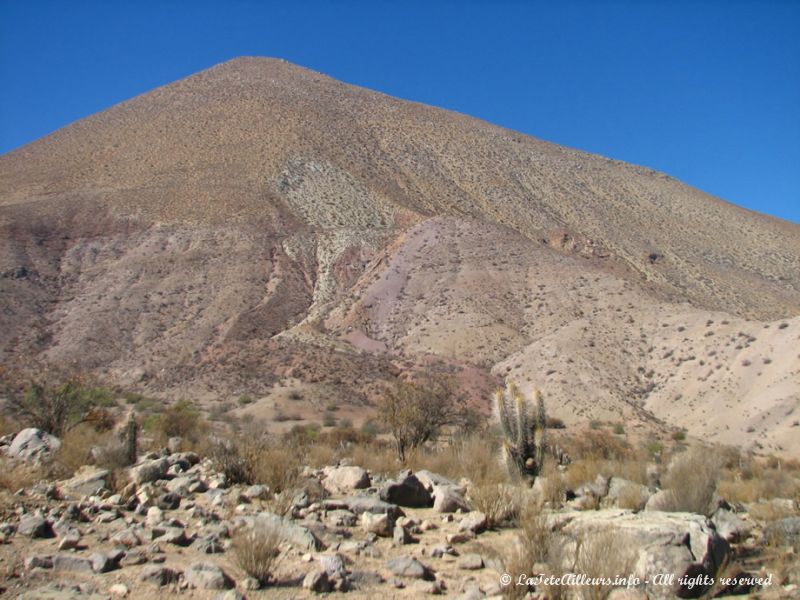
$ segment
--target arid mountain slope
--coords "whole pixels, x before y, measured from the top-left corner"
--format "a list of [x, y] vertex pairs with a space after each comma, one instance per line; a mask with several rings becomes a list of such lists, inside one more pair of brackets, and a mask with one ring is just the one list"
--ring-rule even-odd
[[[465, 383], [480, 391], [505, 374], [547, 390], [553, 412], [567, 418], [650, 419], [650, 413], [696, 433], [792, 451], [789, 413], [799, 405], [800, 227], [729, 205], [655, 171], [560, 147], [457, 114], [390, 98], [277, 60], [246, 58], [231, 61], [89, 117], [0, 159], [0, 349], [4, 363], [24, 362], [33, 357], [69, 363], [150, 392], [229, 400], [242, 392], [265, 396], [248, 411], [276, 410], [290, 385], [303, 387], [318, 412], [326, 402], [368, 403], [378, 383], [414, 366], [459, 371]], [[737, 335], [757, 338], [745, 348], [728, 339]], [[718, 419], [727, 402], [729, 419]]]

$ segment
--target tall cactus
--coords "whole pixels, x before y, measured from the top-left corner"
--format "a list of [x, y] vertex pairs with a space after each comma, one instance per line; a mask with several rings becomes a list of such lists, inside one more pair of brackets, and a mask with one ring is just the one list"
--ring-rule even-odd
[[533, 479], [540, 474], [544, 461], [545, 445], [546, 413], [541, 393], [537, 390], [533, 393], [537, 404], [535, 412], [530, 401], [524, 397], [515, 384], [507, 382], [504, 389], [496, 391], [493, 398], [495, 415], [503, 432], [502, 459], [513, 479], [524, 478]]
[[127, 462], [131, 465], [136, 463], [138, 446], [138, 426], [133, 413], [131, 413], [126, 425], [125, 438], [125, 447]]

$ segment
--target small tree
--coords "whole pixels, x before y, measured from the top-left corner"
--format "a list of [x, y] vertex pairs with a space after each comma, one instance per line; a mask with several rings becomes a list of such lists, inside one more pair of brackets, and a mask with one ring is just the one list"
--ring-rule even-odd
[[399, 459], [404, 462], [408, 451], [419, 447], [428, 441], [435, 439], [442, 427], [457, 421], [460, 415], [463, 402], [457, 393], [454, 383], [449, 379], [429, 378], [419, 382], [398, 382], [388, 388], [379, 405], [381, 419], [389, 428], [394, 439]]
[[504, 438], [502, 445], [502, 459], [513, 479], [523, 477], [532, 479], [539, 475], [544, 462], [546, 418], [544, 403], [541, 393], [535, 390], [536, 408], [534, 412], [532, 404], [513, 383], [507, 382], [505, 389], [496, 391], [493, 398], [495, 416], [500, 426]]
[[88, 386], [82, 377], [75, 375], [65, 376], [45, 370], [38, 377], [26, 385], [18, 383], [25, 380], [20, 376], [14, 377], [4, 374], [4, 385], [7, 398], [7, 410], [15, 417], [28, 426], [35, 427], [53, 435], [60, 436], [80, 423], [91, 422], [98, 429], [108, 428], [113, 422], [106, 411], [99, 408], [112, 404], [109, 392], [102, 388]]

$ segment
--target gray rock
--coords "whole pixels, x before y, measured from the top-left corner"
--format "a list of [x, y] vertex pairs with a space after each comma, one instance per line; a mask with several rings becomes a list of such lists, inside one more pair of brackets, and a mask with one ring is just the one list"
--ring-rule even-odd
[[478, 570], [484, 568], [484, 563], [483, 558], [478, 554], [472, 553], [462, 555], [457, 562], [458, 567], [465, 570]]
[[103, 490], [107, 489], [108, 481], [110, 474], [110, 470], [85, 465], [80, 468], [71, 479], [59, 483], [59, 487], [63, 495], [80, 497], [97, 495]]
[[361, 528], [365, 531], [383, 537], [387, 537], [391, 536], [393, 532], [394, 520], [390, 515], [386, 513], [376, 514], [365, 512], [361, 514]]
[[465, 532], [480, 533], [484, 531], [487, 527], [487, 519], [485, 514], [478, 511], [474, 511], [465, 516], [459, 523], [458, 527], [459, 531]]
[[54, 533], [50, 524], [43, 516], [36, 514], [29, 514], [22, 517], [17, 527], [17, 534], [33, 538], [46, 538], [53, 537]]
[[[638, 483], [617, 477], [612, 477], [608, 483], [608, 492], [605, 505], [614, 507], [627, 508], [635, 510], [642, 510], [647, 503], [652, 493], [648, 487]], [[620, 506], [620, 499], [622, 499], [626, 506]]]
[[199, 553], [212, 554], [221, 553], [224, 551], [224, 547], [216, 535], [209, 535], [204, 537], [196, 539], [191, 546]]
[[746, 539], [754, 527], [752, 523], [744, 520], [734, 513], [722, 508], [718, 508], [713, 514], [711, 520], [714, 524], [718, 533], [729, 542], [737, 542]]
[[191, 542], [187, 537], [184, 529], [179, 527], [167, 527], [165, 528], [154, 528], [153, 532], [154, 538], [158, 542], [171, 544], [179, 546], [186, 546]]
[[304, 578], [302, 584], [302, 588], [318, 593], [327, 593], [333, 590], [333, 585], [328, 575], [325, 570], [320, 568], [309, 572]]
[[333, 554], [327, 554], [319, 556], [318, 561], [322, 569], [326, 572], [329, 577], [342, 577], [346, 575], [346, 561], [344, 556], [338, 553]]
[[159, 458], [154, 460], [145, 460], [142, 464], [135, 466], [130, 469], [130, 477], [132, 481], [138, 485], [156, 481], [165, 478], [170, 465], [169, 461], [165, 458]]
[[220, 567], [213, 563], [199, 561], [191, 564], [188, 569], [184, 572], [184, 579], [190, 586], [199, 589], [217, 589], [215, 590], [229, 589], [233, 587], [233, 581]]
[[119, 562], [120, 566], [126, 567], [139, 565], [143, 564], [147, 562], [147, 558], [144, 553], [138, 550], [135, 549], [131, 550], [127, 550], [124, 555]]
[[375, 571], [367, 570], [354, 570], [349, 576], [351, 582], [358, 588], [370, 586], [374, 586], [382, 584], [384, 581], [380, 574]]
[[463, 488], [456, 486], [433, 485], [432, 489], [433, 503], [433, 508], [435, 512], [442, 513], [453, 513], [459, 510], [465, 511], [469, 511], [469, 506], [463, 495], [464, 493]]
[[247, 487], [242, 493], [245, 497], [251, 500], [258, 499], [265, 499], [269, 497], [269, 489], [267, 486], [258, 484]]
[[358, 515], [365, 513], [378, 514], [387, 514], [395, 519], [403, 514], [402, 510], [395, 504], [385, 502], [377, 498], [368, 496], [352, 496], [337, 500], [324, 500], [323, 505], [327, 510], [346, 509]]
[[403, 476], [398, 481], [386, 483], [380, 491], [380, 496], [381, 500], [400, 506], [408, 507], [421, 508], [432, 506], [433, 499], [430, 493], [415, 475], [409, 473]]
[[351, 527], [355, 526], [357, 522], [357, 518], [355, 514], [348, 510], [342, 509], [336, 509], [338, 510], [329, 511], [326, 516], [329, 525], [333, 527]]
[[669, 511], [674, 504], [674, 494], [669, 490], [659, 490], [649, 497], [644, 508], [645, 511]]
[[177, 581], [180, 576], [180, 572], [166, 567], [155, 565], [150, 565], [145, 567], [144, 567], [140, 573], [139, 578], [141, 581], [155, 584], [159, 586], [163, 586]]
[[[633, 574], [644, 580], [653, 573], [670, 573], [675, 575], [676, 584], [684, 575], [692, 576], [706, 574], [713, 578], [730, 553], [730, 546], [702, 516], [687, 513], [645, 512], [634, 513], [620, 509], [602, 509], [597, 511], [556, 513], [550, 515], [551, 526], [560, 531], [559, 536], [572, 542], [573, 548], [578, 539], [590, 540], [607, 533], [613, 537], [616, 548], [630, 550], [634, 561]], [[688, 586], [671, 588], [665, 585], [657, 585], [653, 582], [645, 584], [644, 591], [652, 598], [691, 597], [691, 594], [703, 594], [706, 590], [697, 585], [691, 591]], [[571, 568], [567, 563], [561, 568]]]
[[260, 526], [277, 529], [282, 537], [291, 544], [299, 548], [309, 550], [320, 550], [324, 544], [307, 528], [296, 524], [291, 520], [269, 512], [262, 512], [255, 516], [243, 516], [235, 518], [235, 524], [250, 527]]
[[234, 589], [219, 593], [215, 598], [215, 600], [247, 600], [245, 595], [238, 591]]
[[92, 566], [92, 570], [96, 573], [105, 573], [116, 569], [118, 565], [117, 560], [107, 554], [99, 552], [95, 552], [89, 556]]
[[389, 559], [386, 564], [387, 567], [395, 576], [419, 579], [433, 580], [433, 574], [431, 570], [413, 557], [405, 556]]
[[39, 429], [35, 428], [26, 428], [19, 432], [14, 438], [7, 451], [9, 456], [20, 459], [30, 461], [36, 461], [41, 460], [57, 451], [61, 447], [61, 442], [58, 438]]
[[145, 530], [138, 526], [134, 526], [118, 532], [111, 537], [111, 540], [129, 548], [132, 547], [142, 545], [146, 539], [146, 535]]
[[412, 536], [405, 527], [398, 524], [395, 524], [393, 531], [393, 543], [397, 545], [404, 545], [412, 543], [414, 540]]
[[62, 551], [75, 549], [79, 546], [81, 539], [79, 531], [72, 528], [71, 530], [67, 531], [59, 538], [58, 549]]
[[791, 545], [796, 551], [800, 551], [800, 517], [794, 516], [780, 519], [771, 523], [765, 527], [764, 535], [767, 541], [779, 545]]
[[435, 486], [446, 487], [453, 487], [458, 488], [459, 486], [454, 482], [438, 474], [425, 470], [415, 471], [414, 475], [429, 492], [433, 492]]
[[34, 568], [49, 569], [53, 569], [53, 561], [51, 555], [30, 555], [24, 561], [25, 568], [29, 570]]
[[89, 573], [93, 572], [92, 562], [91, 560], [70, 554], [57, 554], [52, 558], [53, 568], [56, 571], [65, 571], [84, 572]]

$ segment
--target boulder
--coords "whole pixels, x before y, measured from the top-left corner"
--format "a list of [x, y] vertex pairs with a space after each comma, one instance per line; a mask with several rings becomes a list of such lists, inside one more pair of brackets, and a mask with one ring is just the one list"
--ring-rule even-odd
[[363, 468], [356, 466], [338, 466], [336, 467], [327, 467], [323, 470], [324, 476], [322, 483], [325, 489], [332, 494], [344, 493], [359, 489], [364, 489], [370, 487], [370, 478], [367, 472]]
[[608, 533], [612, 545], [605, 552], [632, 552], [629, 557], [634, 575], [645, 581], [654, 573], [669, 573], [675, 575], [675, 586], [661, 585], [651, 580], [644, 583], [644, 590], [651, 598], [696, 597], [706, 592], [707, 588], [695, 586], [690, 589], [688, 585], [679, 583], [681, 578], [703, 576], [714, 577], [730, 553], [730, 546], [707, 521], [705, 517], [688, 513], [642, 512], [636, 513], [620, 509], [603, 509], [599, 511], [558, 513], [550, 515], [551, 526], [560, 531], [559, 535], [574, 546], [580, 540], [604, 539], [600, 535]]
[[479, 554], [473, 553], [465, 554], [459, 558], [457, 565], [460, 569], [469, 570], [478, 570], [484, 568], [484, 563], [483, 559]]
[[53, 560], [51, 555], [32, 555], [25, 558], [24, 562], [24, 566], [28, 571], [35, 568], [44, 569], [53, 569]]
[[435, 512], [442, 513], [453, 513], [459, 510], [466, 512], [469, 511], [469, 506], [464, 497], [464, 491], [462, 487], [453, 485], [444, 485], [434, 484], [431, 491], [433, 498], [433, 508]]
[[180, 572], [169, 568], [157, 565], [150, 565], [143, 568], [139, 576], [140, 581], [152, 583], [159, 586], [163, 586], [177, 581], [180, 576]]
[[29, 514], [22, 517], [17, 527], [17, 534], [33, 538], [46, 538], [53, 537], [54, 534], [50, 523], [41, 514]]
[[414, 473], [416, 477], [429, 492], [432, 492], [435, 486], [448, 487], [453, 487], [458, 488], [459, 486], [454, 482], [442, 476], [427, 470], [421, 470]]
[[303, 588], [314, 592], [323, 594], [332, 591], [333, 586], [328, 575], [324, 569], [318, 568], [308, 573], [304, 578], [302, 584]]
[[35, 428], [26, 428], [19, 432], [14, 438], [7, 450], [8, 455], [14, 458], [30, 461], [39, 461], [52, 454], [60, 448], [61, 442], [58, 438], [39, 429]]
[[132, 481], [138, 485], [153, 482], [166, 477], [170, 464], [167, 458], [162, 457], [150, 460], [146, 460], [140, 464], [135, 466], [130, 469], [130, 477]]
[[381, 500], [404, 507], [421, 508], [432, 506], [433, 499], [430, 493], [415, 475], [408, 473], [396, 481], [387, 483], [380, 491], [380, 496]]
[[388, 560], [386, 564], [387, 568], [395, 575], [399, 577], [403, 577], [428, 580], [434, 580], [433, 572], [427, 567], [414, 558], [409, 556], [402, 556], [394, 558]]
[[608, 492], [604, 504], [605, 506], [641, 510], [644, 508], [652, 493], [647, 486], [619, 477], [612, 477], [608, 483]]
[[291, 520], [269, 512], [263, 512], [253, 516], [241, 516], [236, 518], [234, 523], [238, 526], [243, 525], [250, 528], [257, 527], [266, 527], [272, 529], [277, 529], [282, 538], [298, 548], [306, 550], [320, 550], [324, 544], [307, 528], [296, 524]]
[[771, 523], [765, 527], [764, 535], [767, 542], [779, 545], [786, 545], [793, 546], [796, 551], [800, 551], [800, 517], [795, 516], [780, 519]]
[[326, 510], [346, 509], [357, 515], [367, 512], [373, 514], [388, 514], [391, 518], [395, 519], [403, 514], [402, 510], [395, 504], [385, 502], [374, 497], [366, 496], [351, 496], [340, 500], [324, 500], [323, 505]]
[[53, 569], [56, 571], [68, 571], [89, 573], [93, 573], [93, 567], [91, 559], [84, 558], [71, 554], [55, 554], [52, 559]]
[[69, 497], [74, 496], [79, 498], [86, 496], [96, 496], [103, 490], [107, 489], [110, 472], [108, 469], [103, 469], [92, 466], [83, 465], [75, 474], [71, 479], [59, 483], [59, 488], [63, 494]]
[[361, 528], [368, 533], [373, 533], [382, 537], [388, 537], [392, 536], [394, 524], [394, 520], [390, 514], [386, 513], [375, 514], [368, 512], [361, 513]]
[[738, 542], [747, 538], [753, 528], [753, 523], [746, 521], [733, 512], [719, 507], [712, 516], [711, 520], [715, 526], [718, 533], [729, 542]]
[[184, 578], [188, 585], [194, 588], [206, 590], [222, 590], [232, 588], [234, 585], [232, 580], [220, 567], [213, 563], [198, 561], [191, 564], [188, 569], [184, 572]]
[[459, 522], [458, 529], [463, 532], [480, 533], [486, 529], [488, 524], [486, 516], [483, 512], [475, 511], [470, 513]]
[[674, 504], [674, 498], [673, 493], [669, 490], [659, 490], [650, 496], [646, 503], [644, 510], [647, 511], [669, 511]]

